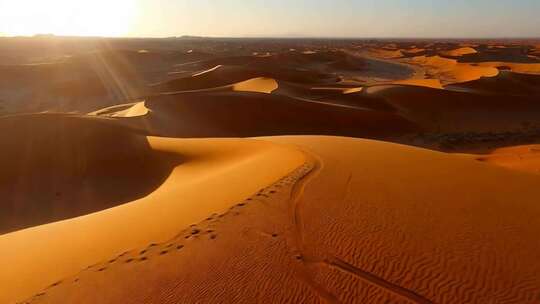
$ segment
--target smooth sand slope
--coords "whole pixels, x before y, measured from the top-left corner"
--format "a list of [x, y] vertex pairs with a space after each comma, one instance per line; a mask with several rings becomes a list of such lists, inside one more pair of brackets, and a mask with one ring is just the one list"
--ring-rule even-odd
[[[201, 189], [213, 190], [210, 180], [196, 179], [198, 194], [188, 197], [181, 191], [191, 191], [184, 187], [174, 197], [174, 203], [166, 199], [157, 200], [161, 190], [150, 197], [172, 221], [159, 219], [160, 226], [153, 224], [156, 207], [151, 211], [135, 203], [84, 218], [7, 235], [1, 241], [8, 250], [3, 267], [19, 277], [25, 277], [14, 261], [28, 254], [9, 254], [15, 245], [24, 240], [26, 253], [36, 248], [47, 248], [39, 258], [61, 260], [87, 258], [85, 266], [60, 273], [52, 263], [24, 262], [24, 270], [45, 273], [48, 277], [30, 275], [36, 288], [14, 289], [15, 283], [5, 279], [2, 288], [11, 292], [12, 300], [29, 296], [28, 303], [140, 303], [251, 302], [338, 303], [535, 303], [540, 295], [539, 265], [540, 247], [536, 241], [539, 225], [540, 207], [537, 203], [540, 179], [535, 175], [499, 168], [464, 157], [374, 141], [329, 137], [277, 137], [248, 142], [268, 148], [287, 144], [305, 151], [305, 158], [299, 157], [288, 163], [302, 166], [275, 184], [268, 179], [262, 190], [251, 196], [244, 191], [234, 207], [226, 212], [200, 206]], [[161, 140], [150, 139], [151, 146], [191, 146], [200, 144], [220, 147], [230, 142]], [[87, 241], [71, 248], [60, 245], [73, 242], [82, 227], [101, 227], [99, 231], [86, 231]], [[205, 220], [196, 220], [179, 205], [178, 197], [206, 215]], [[261, 174], [247, 171], [251, 164], [246, 164], [234, 178], [251, 183]], [[227, 206], [221, 195], [210, 190], [213, 204]], [[225, 184], [235, 192], [246, 187], [230, 181]], [[90, 238], [93, 245], [100, 254], [92, 255], [87, 243]], [[56, 236], [45, 240], [38, 237], [43, 233]], [[505, 180], [504, 187], [493, 187], [501, 180]], [[100, 223], [106, 217], [115, 225]], [[126, 217], [134, 220], [128, 228]], [[289, 156], [292, 148], [282, 148]], [[49, 287], [38, 292], [38, 285]], [[167, 181], [161, 188], [169, 188]]]
[[174, 167], [183, 161], [178, 155], [152, 150], [145, 137], [117, 124], [112, 120], [100, 118], [48, 114], [50, 115], [27, 115], [7, 117], [0, 119], [0, 128], [5, 131], [1, 133], [2, 151], [0, 181], [0, 195], [4, 201], [0, 218], [0, 234], [81, 215], [108, 208], [146, 196], [162, 184]]
[[[449, 133], [456, 132], [500, 132], [521, 130], [526, 126], [532, 125], [537, 126], [539, 122], [540, 104], [537, 96], [520, 96], [501, 94], [497, 95], [491, 94], [483, 94], [466, 90], [454, 91], [403, 85], [381, 85], [367, 88], [363, 92], [369, 96], [376, 97], [384, 100], [398, 110], [398, 114], [422, 127], [429, 132]], [[507, 82], [508, 87], [512, 85]]]
[[89, 115], [101, 116], [106, 117], [134, 117], [143, 116], [148, 114], [149, 110], [145, 105], [144, 100], [139, 102], [117, 105], [113, 106], [93, 112], [89, 113]]

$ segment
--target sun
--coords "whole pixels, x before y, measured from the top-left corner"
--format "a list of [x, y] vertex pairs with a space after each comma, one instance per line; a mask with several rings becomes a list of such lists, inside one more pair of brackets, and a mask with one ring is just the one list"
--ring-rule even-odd
[[105, 36], [112, 37], [128, 35], [138, 14], [138, 0], [0, 0], [0, 35], [16, 36], [23, 35], [50, 34], [72, 36]]

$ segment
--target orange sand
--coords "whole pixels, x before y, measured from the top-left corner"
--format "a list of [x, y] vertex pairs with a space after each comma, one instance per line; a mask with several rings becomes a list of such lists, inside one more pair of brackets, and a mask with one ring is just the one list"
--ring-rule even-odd
[[[168, 217], [176, 219], [165, 230], [160, 219], [160, 233], [136, 246], [122, 246], [109, 238], [93, 241], [98, 247], [109, 246], [110, 255], [88, 268], [54, 280], [36, 279], [49, 288], [37, 291], [30, 303], [55, 303], [62, 301], [81, 303], [128, 303], [229, 302], [250, 303], [254, 298], [266, 302], [283, 302], [292, 298], [296, 302], [316, 303], [320, 301], [376, 303], [457, 303], [513, 300], [518, 303], [534, 303], [539, 285], [537, 255], [540, 249], [536, 240], [540, 210], [536, 198], [540, 181], [537, 176], [501, 169], [468, 159], [419, 149], [372, 141], [325, 137], [264, 138], [264, 140], [298, 147], [307, 153], [306, 164], [277, 183], [269, 183], [254, 196], [245, 195], [231, 211], [220, 211], [206, 220], [198, 221], [174, 207], [162, 207]], [[77, 224], [73, 221], [22, 233], [30, 233], [71, 227], [70, 232], [54, 233], [65, 242]], [[137, 206], [132, 204], [106, 213], [117, 223]], [[142, 240], [140, 234], [133, 234], [133, 228], [120, 233], [122, 225], [115, 225], [114, 235], [121, 234]], [[504, 191], [493, 191], [493, 183], [506, 180]], [[89, 256], [85, 249], [70, 249], [72, 256]], [[179, 196], [186, 201], [197, 203], [200, 192], [194, 197]], [[258, 176], [249, 173], [236, 176], [246, 181]], [[136, 212], [135, 220], [148, 219], [148, 214]], [[214, 204], [221, 204], [223, 200], [220, 195], [212, 195]], [[80, 220], [93, 221], [105, 214], [98, 214]], [[22, 238], [22, 234], [13, 234], [10, 242]], [[65, 250], [52, 256], [66, 256]], [[154, 227], [138, 223], [135, 227]], [[206, 142], [214, 147], [222, 144]], [[176, 233], [164, 233], [169, 228]]]
[[[537, 303], [540, 296], [540, 246], [537, 235], [540, 230], [540, 145], [540, 74], [537, 41], [370, 41], [178, 38], [150, 39], [54, 38], [0, 38], [0, 195], [3, 205], [0, 214], [0, 303], [387, 303]], [[450, 151], [455, 154], [427, 150], [421, 147]]]

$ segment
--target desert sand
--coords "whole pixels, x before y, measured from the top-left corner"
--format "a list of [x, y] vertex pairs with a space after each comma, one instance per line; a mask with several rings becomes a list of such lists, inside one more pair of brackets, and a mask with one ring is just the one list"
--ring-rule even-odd
[[0, 221], [0, 303], [537, 303], [540, 299], [540, 243], [536, 240], [540, 225], [540, 74], [537, 41], [390, 41], [169, 38], [163, 39], [48, 38], [3, 38], [0, 44], [0, 195], [3, 199]]

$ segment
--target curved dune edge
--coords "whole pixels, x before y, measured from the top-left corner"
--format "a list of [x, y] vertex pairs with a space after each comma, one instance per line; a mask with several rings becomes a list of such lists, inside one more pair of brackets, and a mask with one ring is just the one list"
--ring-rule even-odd
[[278, 89], [279, 85], [275, 79], [266, 77], [257, 77], [255, 78], [249, 78], [246, 80], [227, 85], [212, 87], [205, 88], [192, 90], [185, 90], [165, 92], [159, 93], [162, 95], [171, 95], [183, 93], [188, 93], [221, 92], [228, 92], [232, 91], [237, 92], [245, 92], [262, 93], [269, 94]]
[[241, 82], [237, 83], [232, 86], [233, 91], [246, 92], [252, 92], [265, 93], [269, 94], [276, 90], [279, 86], [277, 81], [271, 78], [260, 77], [258, 78], [251, 79]]
[[498, 75], [499, 71], [496, 67], [487, 65], [474, 65], [467, 63], [461, 63], [454, 59], [445, 58], [437, 55], [433, 56], [418, 56], [411, 58], [406, 61], [407, 63], [420, 66], [426, 69], [426, 71], [431, 77], [429, 78], [436, 78], [440, 80], [442, 84], [450, 84], [470, 81], [479, 79], [482, 77], [493, 77]]
[[148, 114], [149, 110], [146, 106], [144, 101], [138, 102], [119, 105], [109, 107], [93, 112], [87, 114], [89, 115], [103, 116], [114, 117], [139, 117]]
[[[30, 303], [56, 303], [67, 300], [78, 303], [164, 303], [219, 302], [250, 303], [254, 298], [274, 303], [290, 298], [301, 303], [337, 302], [352, 303], [362, 299], [362, 303], [481, 303], [511, 299], [517, 303], [533, 303], [538, 295], [540, 266], [536, 262], [540, 247], [536, 239], [540, 209], [537, 203], [540, 181], [537, 176], [505, 170], [458, 156], [376, 141], [334, 137], [289, 136], [260, 138], [266, 141], [297, 146], [314, 157], [291, 174], [225, 213], [215, 216], [163, 242], [146, 244], [135, 250], [119, 254], [53, 284], [30, 299]], [[492, 184], [502, 179], [506, 181], [504, 189], [494, 189]]]
[[353, 87], [355, 88], [350, 88], [343, 90], [343, 94], [349, 94], [363, 92], [361, 91], [365, 88], [361, 87]]
[[475, 48], [469, 47], [460, 47], [462, 48], [452, 49], [454, 50], [444, 51], [440, 53], [440, 54], [444, 56], [459, 57], [465, 55], [478, 53]]
[[23, 299], [52, 283], [79, 271], [87, 266], [108, 258], [115, 253], [119, 253], [151, 243], [169, 239], [180, 230], [204, 219], [212, 214], [221, 212], [284, 176], [303, 164], [306, 160], [305, 154], [291, 147], [254, 140], [216, 139], [171, 139], [150, 137], [149, 141], [152, 148], [158, 151], [178, 154], [187, 161], [175, 168], [165, 182], [156, 190], [146, 197], [130, 203], [82, 217], [23, 230], [0, 236], [0, 247], [2, 251], [0, 282], [0, 303], [9, 303]]
[[213, 67], [212, 68], [197, 72], [191, 75], [191, 77], [196, 77], [205, 75], [215, 71], [223, 67], [223, 65], [217, 65]]
[[[406, 79], [376, 83], [375, 85], [394, 84], [400, 84], [425, 87], [443, 89], [445, 85], [457, 84], [477, 80], [486, 77], [494, 77], [499, 75], [500, 68], [508, 67], [501, 63], [463, 63], [454, 58], [459, 57], [474, 53], [472, 48], [460, 48], [455, 50], [442, 52], [438, 55], [418, 55], [419, 51], [415, 53], [411, 53], [409, 57], [385, 57], [387, 50], [382, 50], [382, 55], [375, 53], [377, 58], [394, 60], [415, 70], [415, 74], [411, 77]], [[534, 74], [537, 67], [533, 64], [515, 64], [511, 66], [512, 71], [519, 71], [527, 73]], [[451, 58], [442, 57], [444, 56], [455, 57]]]

